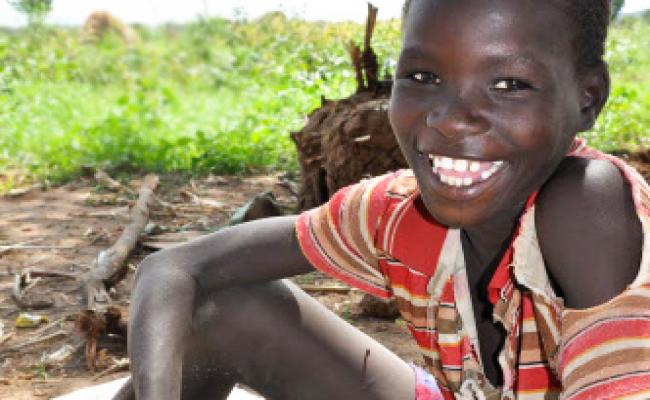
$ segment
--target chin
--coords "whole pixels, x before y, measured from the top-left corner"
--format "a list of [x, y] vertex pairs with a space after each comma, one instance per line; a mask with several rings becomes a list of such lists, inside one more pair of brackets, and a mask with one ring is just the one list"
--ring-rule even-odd
[[439, 223], [453, 229], [471, 228], [482, 225], [492, 220], [495, 216], [469, 204], [456, 204], [452, 206], [444, 207], [434, 206], [435, 202], [430, 202], [423, 199], [427, 210], [432, 217]]

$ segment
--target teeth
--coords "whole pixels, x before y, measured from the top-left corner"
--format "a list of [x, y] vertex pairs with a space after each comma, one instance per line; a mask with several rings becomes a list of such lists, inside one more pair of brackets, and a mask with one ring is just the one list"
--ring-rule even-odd
[[442, 157], [440, 161], [441, 164], [440, 165], [441, 168], [450, 170], [453, 169], [453, 165], [454, 163], [452, 159], [448, 157]]
[[445, 174], [445, 170], [461, 173], [465, 173], [470, 172], [475, 174], [481, 170], [481, 162], [462, 159], [454, 159], [447, 157], [428, 155], [432, 162], [433, 168], [433, 172], [438, 175], [441, 182], [447, 185], [455, 187], [468, 187], [480, 181], [484, 181], [488, 179], [493, 175], [504, 165], [504, 161], [496, 161], [492, 162], [489, 168], [481, 173], [480, 178], [472, 177], [456, 177]]
[[458, 159], [453, 162], [453, 167], [455, 171], [460, 172], [467, 172], [469, 166], [469, 162], [467, 160], [459, 159]]

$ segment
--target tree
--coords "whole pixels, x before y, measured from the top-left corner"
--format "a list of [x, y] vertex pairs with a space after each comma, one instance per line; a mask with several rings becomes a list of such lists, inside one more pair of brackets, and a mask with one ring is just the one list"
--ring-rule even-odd
[[616, 18], [623, 7], [625, 2], [625, 0], [613, 0], [612, 3], [612, 12], [611, 17], [613, 21]]
[[26, 15], [27, 16], [29, 25], [41, 24], [45, 16], [51, 12], [52, 8], [53, 0], [11, 0], [10, 3], [16, 10]]

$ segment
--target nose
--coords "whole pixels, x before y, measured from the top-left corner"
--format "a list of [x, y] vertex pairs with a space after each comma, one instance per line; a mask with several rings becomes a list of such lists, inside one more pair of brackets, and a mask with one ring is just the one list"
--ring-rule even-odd
[[426, 126], [435, 130], [447, 138], [460, 138], [464, 136], [479, 135], [487, 132], [489, 128], [487, 120], [480, 113], [479, 106], [470, 100], [465, 99], [460, 96], [454, 96], [453, 98], [439, 99], [432, 105], [426, 115]]

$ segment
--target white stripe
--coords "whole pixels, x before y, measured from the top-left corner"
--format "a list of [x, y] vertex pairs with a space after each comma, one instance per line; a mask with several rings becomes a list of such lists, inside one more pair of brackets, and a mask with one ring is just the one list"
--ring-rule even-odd
[[430, 298], [419, 298], [415, 297], [407, 290], [401, 287], [392, 287], [393, 295], [409, 302], [415, 306], [420, 307], [429, 307], [433, 305]]
[[395, 211], [391, 214], [384, 233], [384, 248], [389, 254], [393, 254], [394, 233], [394, 231], [399, 224], [405, 212], [404, 212], [412, 202], [410, 197], [409, 197], [398, 205]]
[[460, 343], [461, 339], [459, 335], [457, 334], [439, 334], [438, 337], [438, 343], [442, 345], [444, 344], [453, 345]]
[[534, 318], [528, 320], [524, 320], [524, 321], [522, 325], [522, 333], [534, 333], [538, 331], [536, 322]]
[[368, 222], [367, 218], [369, 199], [370, 195], [381, 180], [379, 178], [373, 180], [368, 186], [362, 196], [361, 202], [361, 206], [359, 212], [359, 225], [362, 237], [367, 247], [374, 256], [377, 256], [377, 251], [374, 244], [374, 238], [369, 237], [370, 233], [368, 230]]

